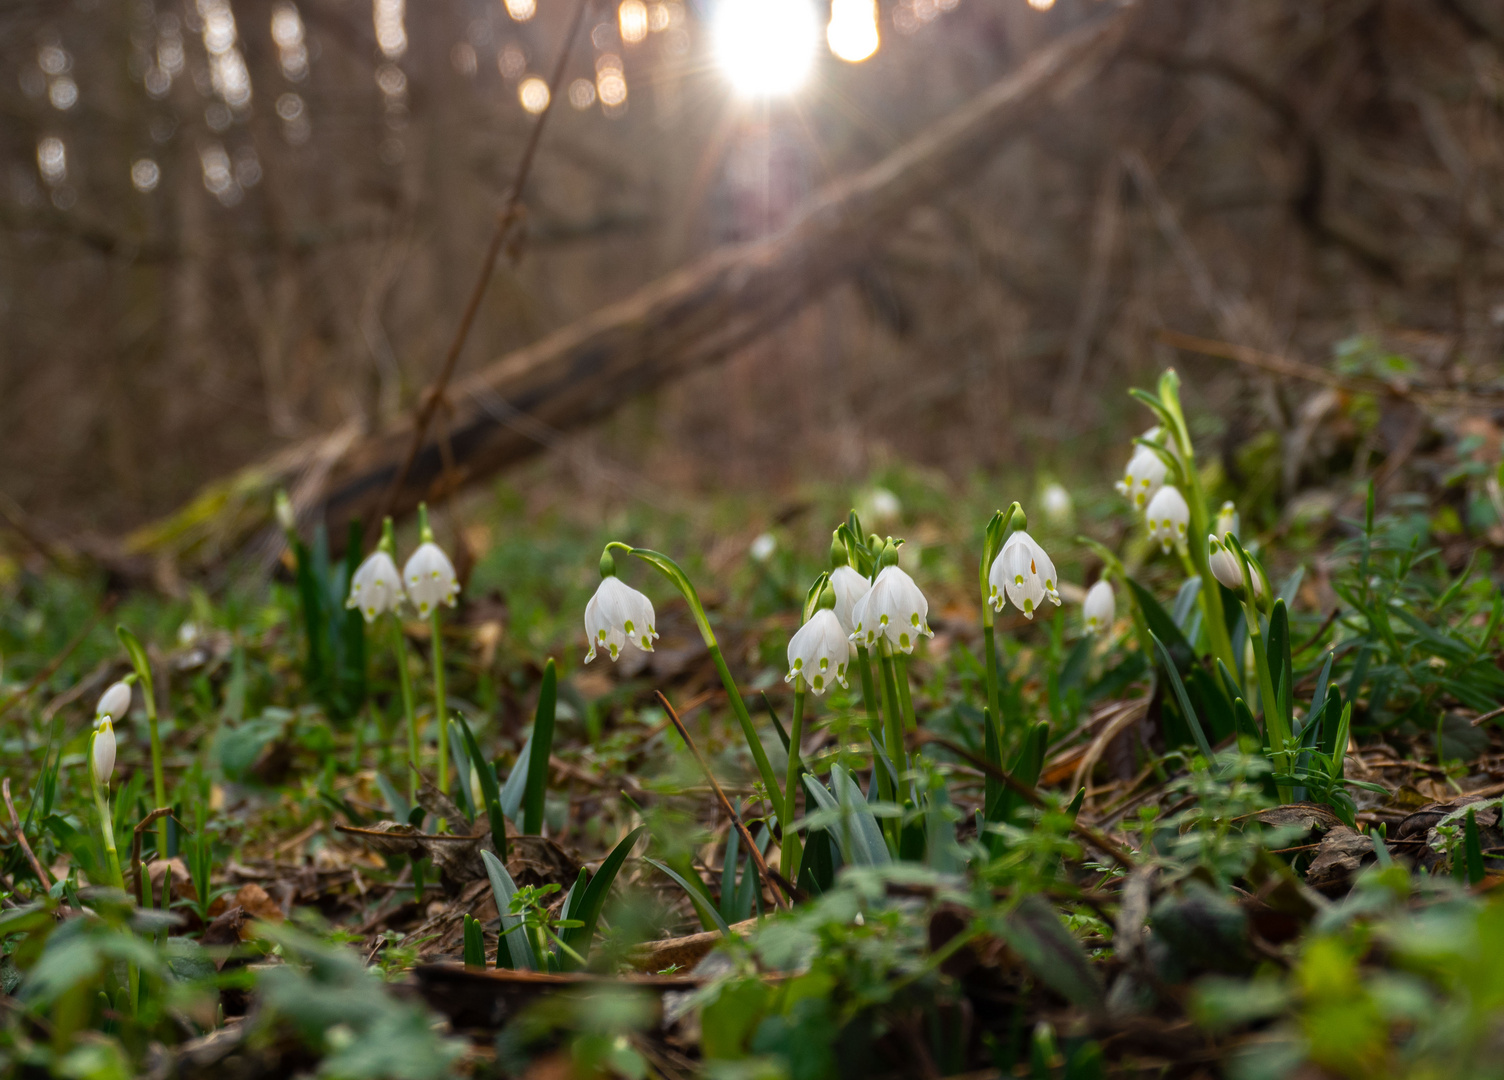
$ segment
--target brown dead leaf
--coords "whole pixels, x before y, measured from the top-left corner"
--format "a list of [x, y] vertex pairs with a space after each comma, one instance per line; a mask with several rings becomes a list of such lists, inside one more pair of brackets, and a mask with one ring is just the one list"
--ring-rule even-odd
[[1354, 875], [1365, 863], [1376, 859], [1373, 839], [1344, 825], [1337, 825], [1322, 838], [1315, 857], [1306, 872], [1307, 883], [1328, 896], [1346, 892]]
[[284, 913], [267, 891], [258, 884], [252, 882], [242, 885], [235, 895], [234, 904], [242, 909], [250, 917], [269, 922], [280, 922], [284, 920]]

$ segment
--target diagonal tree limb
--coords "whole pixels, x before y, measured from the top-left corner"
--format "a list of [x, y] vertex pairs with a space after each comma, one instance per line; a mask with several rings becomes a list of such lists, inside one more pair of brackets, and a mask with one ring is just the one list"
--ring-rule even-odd
[[[446, 470], [439, 441], [426, 437], [400, 479], [415, 429], [409, 424], [362, 439], [334, 466], [309, 514], [324, 517], [331, 539], [342, 538], [351, 519], [373, 520], [395, 486], [388, 510], [398, 515], [523, 459], [539, 450], [538, 432], [578, 428], [612, 414], [624, 401], [727, 357], [765, 334], [861, 268], [890, 230], [912, 209], [971, 176], [1045, 109], [1078, 90], [1119, 53], [1136, 7], [1130, 5], [1048, 44], [1014, 72], [877, 163], [825, 189], [781, 233], [759, 241], [722, 248], [643, 287], [636, 293], [505, 356], [447, 391], [453, 411], [447, 429], [455, 467]], [[232, 530], [211, 520], [173, 529], [171, 519], [139, 531], [126, 540], [126, 550], [212, 561], [206, 549], [228, 550], [268, 519], [263, 517], [247, 530], [243, 516]], [[252, 466], [218, 486], [244, 492], [249, 476], [262, 488], [269, 517], [272, 490], [285, 484], [288, 454], [277, 461]], [[164, 548], [153, 539], [176, 538]]]

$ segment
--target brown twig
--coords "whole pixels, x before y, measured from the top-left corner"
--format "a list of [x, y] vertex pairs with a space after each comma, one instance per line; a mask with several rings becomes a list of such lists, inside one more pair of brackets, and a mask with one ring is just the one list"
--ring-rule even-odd
[[1339, 615], [1339, 609], [1334, 607], [1318, 629], [1304, 642], [1292, 650], [1292, 655], [1299, 655], [1316, 644], [1330, 627]]
[[497, 262], [522, 214], [521, 198], [545, 124], [556, 103], [569, 56], [591, 0], [578, 0], [559, 52], [549, 85], [550, 95], [547, 104], [533, 125], [504, 207], [499, 214], [478, 275], [462, 314], [459, 325], [446, 353], [437, 379], [425, 395], [416, 413], [409, 447], [384, 496], [378, 510], [366, 527], [367, 544], [381, 527], [380, 523], [389, 513], [422, 446], [431, 422], [444, 400], [447, 387], [477, 315]]
[[1486, 722], [1504, 715], [1504, 706], [1501, 706], [1477, 717], [1470, 721], [1470, 725], [1476, 727], [1481, 725]]
[[24, 698], [54, 674], [57, 670], [87, 638], [102, 617], [114, 608], [115, 597], [107, 597], [97, 609], [84, 627], [66, 646], [29, 680], [27, 684], [0, 703], [0, 717], [4, 716], [14, 705]]
[[10, 780], [7, 776], [0, 783], [0, 792], [3, 792], [3, 799], [11, 820], [17, 840], [39, 881], [44, 889], [51, 890], [52, 884], [49, 876], [33, 852], [24, 834], [24, 830], [14, 806], [10, 790]]
[[[769, 866], [763, 857], [760, 847], [756, 844], [716, 779], [709, 765], [693, 741], [673, 707], [661, 691], [656, 694], [667, 711], [674, 726], [692, 753], [742, 840], [747, 847], [762, 878], [768, 884], [775, 898], [783, 897], [783, 907], [791, 908], [791, 901], [803, 899], [802, 891]], [[776, 890], [771, 887], [776, 884]]]
[[[147, 814], [135, 827], [133, 831], [131, 853], [132, 881], [132, 896], [139, 898], [140, 894], [141, 855], [142, 835], [150, 826], [163, 817], [172, 817], [172, 807], [158, 807]], [[186, 834], [188, 830], [173, 816], [173, 820]], [[158, 853], [160, 857], [164, 857], [166, 853]]]
[[[1051, 809], [1036, 789], [1017, 780], [1003, 770], [979, 757], [952, 741], [922, 728], [908, 733], [906, 741], [913, 745], [935, 744], [951, 751], [1003, 784], [1038, 809]], [[1112, 858], [1125, 869], [1132, 870], [1137, 864], [1131, 852], [1098, 830], [1075, 820], [1071, 823], [1071, 830]]]
[[1455, 388], [1445, 388], [1399, 381], [1388, 381], [1364, 375], [1341, 375], [1311, 364], [1250, 347], [1191, 335], [1167, 328], [1161, 328], [1156, 335], [1161, 342], [1188, 352], [1238, 362], [1273, 374], [1304, 380], [1351, 393], [1363, 393], [1393, 397], [1439, 407], [1489, 409], [1497, 408], [1504, 399], [1504, 391], [1492, 387], [1474, 386]]

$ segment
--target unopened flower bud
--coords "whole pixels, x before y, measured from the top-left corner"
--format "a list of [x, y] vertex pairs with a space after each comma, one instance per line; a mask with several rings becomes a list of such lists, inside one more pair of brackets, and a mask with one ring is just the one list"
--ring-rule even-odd
[[107, 787], [113, 772], [116, 756], [116, 740], [110, 718], [106, 714], [92, 738], [91, 755], [91, 767], [94, 778], [99, 785]]
[[102, 718], [120, 720], [125, 718], [130, 708], [132, 699], [132, 690], [130, 685], [123, 681], [117, 681], [108, 688], [100, 698], [96, 707], [96, 722]]

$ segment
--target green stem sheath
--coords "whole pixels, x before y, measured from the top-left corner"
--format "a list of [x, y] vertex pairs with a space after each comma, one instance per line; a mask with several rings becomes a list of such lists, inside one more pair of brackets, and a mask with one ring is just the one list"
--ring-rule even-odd
[[[166, 795], [163, 757], [153, 683], [143, 682], [142, 689], [148, 719], [153, 780], [153, 790], [156, 807], [168, 806]], [[165, 816], [157, 822], [157, 858], [166, 859], [168, 850], [168, 822]], [[115, 870], [118, 876], [118, 865]]]
[[438, 727], [438, 789], [447, 796], [450, 790], [449, 767], [449, 743], [447, 719], [447, 701], [444, 660], [439, 608], [436, 604], [431, 617], [432, 658], [435, 701], [435, 717]]
[[785, 803], [782, 823], [783, 833], [780, 870], [785, 879], [793, 881], [798, 871], [795, 861], [794, 833], [789, 826], [796, 820], [798, 784], [800, 768], [800, 747], [803, 735], [806, 698], [805, 682], [801, 674], [795, 681], [795, 694], [791, 726], [785, 789]]
[[[857, 661], [861, 678], [864, 704], [867, 715], [867, 726], [872, 739], [883, 740], [883, 734], [879, 698], [871, 667], [871, 656], [866, 647], [858, 645], [857, 650]], [[893, 801], [896, 794], [893, 790], [885, 770], [877, 769], [880, 796], [886, 801]]]
[[901, 774], [906, 765], [903, 753], [903, 720], [899, 707], [891, 648], [885, 638], [879, 642], [879, 657], [882, 671], [884, 708], [886, 719], [886, 750], [895, 770]]
[[905, 731], [917, 731], [917, 719], [912, 699], [906, 654], [896, 652], [893, 657], [898, 695]]
[[419, 736], [411, 680], [407, 665], [406, 645], [400, 622], [394, 615], [389, 621], [392, 649], [398, 673], [400, 692], [406, 721], [409, 749], [408, 789], [410, 802], [416, 805], [419, 783]]
[[[107, 854], [108, 866], [112, 884], [119, 888], [124, 889], [123, 876], [120, 865], [114, 837], [112, 813], [107, 792], [96, 781], [93, 786], [96, 806], [100, 819], [100, 834]], [[161, 857], [165, 858], [165, 846]]]

